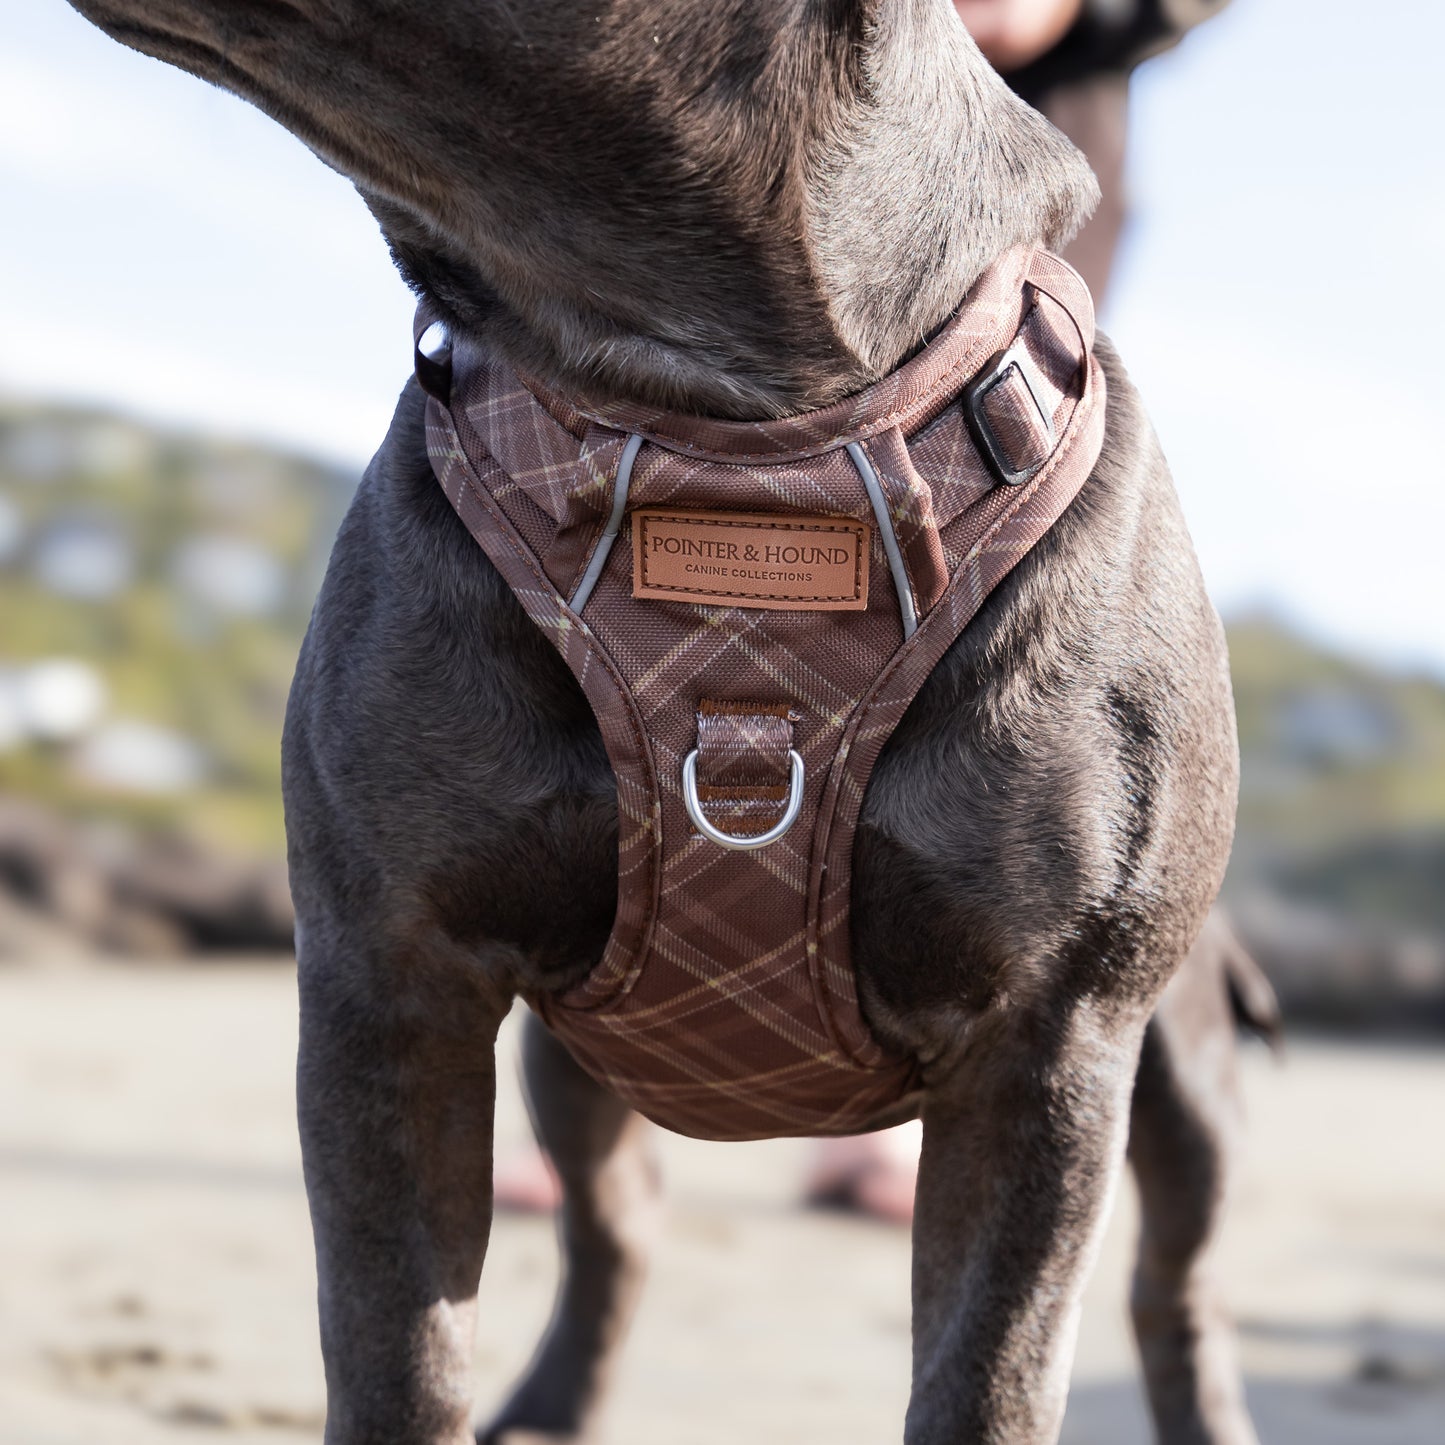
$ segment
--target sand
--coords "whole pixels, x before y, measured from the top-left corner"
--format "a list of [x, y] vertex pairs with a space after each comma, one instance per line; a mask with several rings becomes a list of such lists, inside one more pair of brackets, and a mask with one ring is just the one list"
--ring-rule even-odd
[[[0, 1445], [282, 1445], [319, 1441], [324, 1410], [309, 1232], [293, 1122], [294, 975], [274, 962], [145, 968], [77, 962], [0, 970]], [[1282, 1068], [1260, 1050], [1246, 1055], [1250, 1147], [1221, 1259], [1241, 1328], [1250, 1397], [1265, 1445], [1442, 1445], [1445, 1433], [1445, 1050], [1296, 1039]], [[900, 1439], [908, 1369], [908, 1237], [895, 1228], [800, 1210], [795, 1204], [806, 1146], [793, 1141], [725, 1146], [664, 1139], [671, 1204], [618, 1396], [613, 1436], [632, 1445], [863, 1444]], [[1144, 1445], [1150, 1438], [1139, 1396], [1124, 1307], [1135, 1212], [1126, 1188], [1088, 1293], [1064, 1445]], [[556, 1271], [550, 1222], [500, 1216], [482, 1285], [476, 1385], [479, 1414], [499, 1398], [545, 1322]], [[503, 1145], [525, 1137], [525, 1123], [509, 1067], [498, 1122]]]

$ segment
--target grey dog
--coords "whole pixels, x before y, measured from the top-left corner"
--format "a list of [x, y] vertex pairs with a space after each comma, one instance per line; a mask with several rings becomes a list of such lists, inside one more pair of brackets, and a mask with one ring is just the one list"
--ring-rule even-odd
[[[1226, 949], [1195, 948], [1231, 844], [1237, 761], [1225, 651], [1158, 448], [1118, 358], [1101, 344], [1109, 395], [1104, 454], [1075, 504], [993, 595], [926, 684], [876, 767], [857, 834], [852, 918], [859, 993], [877, 1036], [921, 1062], [925, 1082], [913, 1284], [914, 1375], [907, 1441], [1043, 1445], [1060, 1429], [1082, 1288], [1129, 1144], [1144, 1203], [1134, 1312], [1157, 1429], [1168, 1445], [1254, 1441], [1208, 1263], [1234, 1119]], [[1079, 154], [1000, 83], [941, 0], [75, 0], [112, 36], [249, 98], [357, 183], [407, 277], [447, 322], [558, 389], [730, 418], [780, 416], [829, 403], [890, 372], [942, 324], [987, 264], [1018, 242], [1065, 243], [1097, 194]], [[432, 477], [413, 383], [344, 523], [299, 665], [285, 736], [285, 784], [300, 957], [299, 1111], [317, 1252], [330, 1445], [456, 1445], [471, 1438], [469, 1360], [477, 1287], [490, 1228], [494, 1036], [518, 989], [564, 990], [594, 967], [612, 923], [617, 881], [615, 789], [596, 725], [577, 684], [462, 527]], [[526, 1376], [482, 1440], [589, 1441], [641, 1278], [656, 1180], [645, 1126], [535, 1029], [525, 1054], [537, 1125], [564, 1181], [565, 1276], [554, 1322]]]

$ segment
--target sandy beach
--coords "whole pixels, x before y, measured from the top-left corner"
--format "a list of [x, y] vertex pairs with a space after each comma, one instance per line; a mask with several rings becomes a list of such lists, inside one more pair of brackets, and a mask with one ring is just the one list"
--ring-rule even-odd
[[[0, 968], [0, 1445], [279, 1445], [319, 1441], [324, 1411], [310, 1238], [293, 1121], [294, 975], [286, 966], [260, 962], [148, 968], [80, 962]], [[1251, 1143], [1221, 1260], [1242, 1337], [1251, 1400], [1265, 1445], [1439, 1445], [1445, 1436], [1445, 1049], [1295, 1039], [1282, 1066], [1256, 1048], [1245, 1057]], [[613, 1438], [639, 1445], [718, 1445], [737, 1440], [863, 1445], [900, 1438], [908, 1375], [908, 1241], [904, 1231], [797, 1208], [804, 1146], [794, 1141], [720, 1146], [664, 1139], [671, 1203], [617, 1401]], [[1134, 1200], [1124, 1189], [1087, 1299], [1064, 1445], [1145, 1445], [1150, 1437], [1137, 1386], [1124, 1305], [1134, 1226]], [[480, 1416], [528, 1356], [547, 1315], [556, 1266], [549, 1221], [500, 1216], [485, 1271], [476, 1364]], [[509, 1064], [498, 1124], [502, 1146], [525, 1138], [525, 1121]]]

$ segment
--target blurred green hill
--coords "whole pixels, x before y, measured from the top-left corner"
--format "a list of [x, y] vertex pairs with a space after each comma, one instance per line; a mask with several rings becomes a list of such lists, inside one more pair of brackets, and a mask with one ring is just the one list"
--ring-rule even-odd
[[1238, 619], [1229, 630], [1242, 759], [1240, 815], [1231, 871], [1232, 884], [1266, 885], [1288, 900], [1332, 909], [1365, 922], [1413, 928], [1445, 939], [1445, 685], [1427, 676], [1397, 675], [1315, 646], [1267, 618]]
[[[163, 832], [231, 856], [273, 860], [283, 852], [277, 742], [291, 669], [332, 538], [355, 482], [353, 474], [257, 445], [196, 437], [84, 409], [0, 404], [0, 794], [41, 804], [65, 818]], [[1429, 936], [1445, 957], [1445, 686], [1436, 678], [1396, 674], [1333, 654], [1267, 617], [1252, 617], [1230, 628], [1243, 759], [1240, 827], [1227, 895], [1244, 902], [1260, 893], [1313, 917]]]
[[210, 846], [249, 855], [273, 855], [283, 848], [279, 793], [278, 738], [291, 671], [335, 530], [357, 479], [350, 473], [254, 445], [164, 431], [92, 410], [0, 404], [0, 791], [39, 800], [66, 812], [176, 830]]

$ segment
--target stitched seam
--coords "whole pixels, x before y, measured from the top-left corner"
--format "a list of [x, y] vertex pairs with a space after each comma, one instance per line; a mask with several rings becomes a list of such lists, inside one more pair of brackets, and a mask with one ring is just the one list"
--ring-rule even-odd
[[778, 718], [796, 723], [802, 718], [789, 703], [775, 704], [751, 702], [734, 702], [703, 699], [698, 705], [699, 716], [754, 716]]
[[856, 593], [816, 594], [807, 595], [754, 592], [730, 592], [715, 588], [690, 588], [651, 582], [644, 580], [641, 585], [653, 593], [660, 592], [688, 596], [715, 598], [728, 603], [745, 603], [749, 600], [807, 603], [814, 602], [850, 602], [859, 600]]
[[778, 802], [787, 800], [790, 790], [789, 784], [762, 784], [754, 783], [718, 784], [700, 784], [696, 787], [698, 796], [702, 802]]

